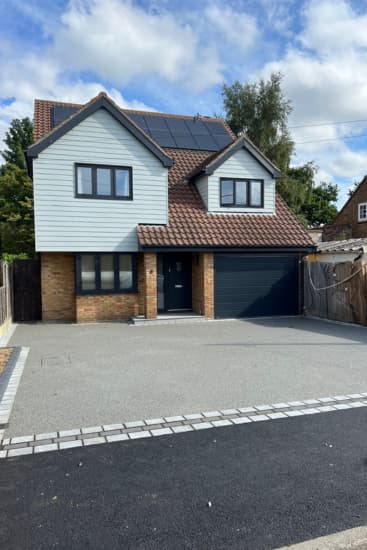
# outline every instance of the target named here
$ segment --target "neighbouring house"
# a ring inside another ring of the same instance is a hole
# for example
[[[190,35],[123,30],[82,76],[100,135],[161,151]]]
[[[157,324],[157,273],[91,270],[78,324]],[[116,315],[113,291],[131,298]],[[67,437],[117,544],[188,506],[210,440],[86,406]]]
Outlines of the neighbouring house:
[[[81,322],[125,319],[140,315],[154,319],[159,312],[191,310],[208,318],[299,314],[302,308],[300,259],[314,248],[310,236],[275,191],[275,183],[281,172],[245,137],[236,138],[223,120],[209,117],[194,117],[120,109],[106,94],[102,93],[85,105],[36,100],[34,120],[35,142],[26,153],[28,169],[33,179],[34,193],[36,249],[41,258],[42,314],[44,320]]]
[[[323,241],[334,241],[356,238],[367,238],[367,176],[365,176],[338,214],[333,223],[323,227]]]

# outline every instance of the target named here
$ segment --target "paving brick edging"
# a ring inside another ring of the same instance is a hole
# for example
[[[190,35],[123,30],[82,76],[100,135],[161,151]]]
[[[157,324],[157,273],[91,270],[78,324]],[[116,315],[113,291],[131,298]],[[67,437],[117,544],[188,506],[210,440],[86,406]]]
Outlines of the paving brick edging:
[[[29,347],[21,347],[19,348],[15,348],[11,357],[10,358],[10,365],[7,366],[3,376],[7,376],[7,369],[10,368],[10,374],[7,385],[3,393],[0,393],[0,439],[2,439],[4,433],[4,429],[8,426],[9,419],[14,402],[16,394],[24,368],[29,351]],[[0,382],[0,390],[1,388],[1,380]]]
[[[47,433],[3,439],[0,443],[0,458],[9,458],[17,456],[99,444],[189,432],[197,430],[236,425],[261,421],[273,420],[306,415],[329,412],[367,406],[367,392],[362,393],[278,403],[267,405],[219,410],[177,416],[155,418],[137,421],[51,432]]]

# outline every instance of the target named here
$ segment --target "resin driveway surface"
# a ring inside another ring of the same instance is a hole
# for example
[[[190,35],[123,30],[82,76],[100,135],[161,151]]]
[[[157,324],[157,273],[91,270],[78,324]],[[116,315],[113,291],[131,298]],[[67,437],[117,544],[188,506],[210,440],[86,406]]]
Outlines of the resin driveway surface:
[[[195,324],[148,326],[137,327],[116,323],[85,325],[39,324],[18,326],[9,345],[29,346],[30,350],[13,409],[7,434],[13,436],[205,411],[305,399],[367,391],[367,328],[346,326],[302,318],[271,320],[202,322]]]

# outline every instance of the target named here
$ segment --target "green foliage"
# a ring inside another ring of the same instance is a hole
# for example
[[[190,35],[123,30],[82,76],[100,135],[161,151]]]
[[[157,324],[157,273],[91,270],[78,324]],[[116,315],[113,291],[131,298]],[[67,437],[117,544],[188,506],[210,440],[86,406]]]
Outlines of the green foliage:
[[[222,93],[226,119],[231,128],[236,135],[244,132],[263,153],[281,170],[284,175],[277,183],[277,191],[305,226],[330,223],[337,214],[337,209],[334,203],[337,199],[338,189],[336,185],[325,183],[315,186],[315,177],[317,169],[313,162],[309,162],[303,165],[295,167],[290,167],[291,158],[294,151],[294,143],[291,139],[288,128],[288,117],[292,110],[291,102],[286,99],[282,91],[282,75],[278,73],[273,73],[268,81],[260,80],[256,83],[250,83],[242,84],[236,80],[231,86],[224,85]]]
[[[318,226],[322,224],[330,223],[335,217],[337,213],[337,209],[335,204],[338,194],[338,186],[327,183],[315,184],[315,177],[317,172],[317,168],[314,163],[310,162],[304,165],[289,168],[286,176],[277,181],[277,190],[300,220],[306,226]]]
[[[8,262],[6,263],[11,263],[17,260],[22,260],[30,258],[28,257],[30,256],[25,253],[13,254],[4,253],[1,257],[2,260]]]
[[[0,178],[0,246],[1,254],[25,254],[29,256],[34,256],[34,227],[33,204],[33,196],[32,181],[27,175],[26,171],[13,164],[7,164]]]
[[[31,121],[28,117],[21,119],[14,119],[10,124],[8,131],[6,132],[4,142],[7,148],[1,153],[7,164],[13,164],[22,169],[26,169],[26,165],[24,155],[24,150],[28,148],[33,142],[33,126]]]
[[[278,73],[273,73],[268,82],[262,79],[258,82],[242,84],[236,80],[230,87],[224,84],[222,94],[225,113],[227,121],[233,131],[237,135],[244,132],[265,155],[271,160],[284,172],[288,169],[291,156],[295,145],[291,140],[287,126],[288,115],[293,111],[290,101],[285,98],[281,89],[282,75]]]

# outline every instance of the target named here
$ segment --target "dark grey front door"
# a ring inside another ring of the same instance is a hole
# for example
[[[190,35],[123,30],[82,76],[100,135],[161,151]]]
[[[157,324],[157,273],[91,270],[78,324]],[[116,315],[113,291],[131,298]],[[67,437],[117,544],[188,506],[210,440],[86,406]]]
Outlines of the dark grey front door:
[[[190,310],[192,307],[192,262],[190,254],[181,254],[179,255],[174,254],[164,256],[164,274],[165,282],[164,286],[165,290],[165,311],[184,310]]]

